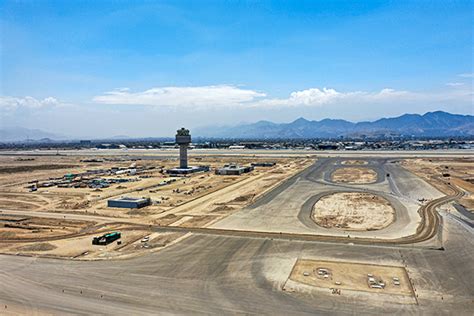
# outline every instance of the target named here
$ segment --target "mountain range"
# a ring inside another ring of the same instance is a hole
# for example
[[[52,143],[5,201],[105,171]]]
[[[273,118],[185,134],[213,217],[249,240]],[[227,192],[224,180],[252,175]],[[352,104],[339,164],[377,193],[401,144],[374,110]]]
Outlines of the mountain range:
[[[16,127],[7,127],[0,129],[0,142],[8,142],[33,140],[35,141],[47,139],[55,139],[57,140],[66,138],[64,136],[51,133],[38,129],[32,129],[20,127],[14,126]]]
[[[391,118],[383,118],[371,122],[367,121],[355,123],[340,119],[325,119],[317,121],[300,118],[290,123],[275,123],[268,121],[260,121],[255,123],[232,126],[211,126],[192,129],[192,137],[211,138],[264,139],[286,139],[325,138],[370,136],[374,137],[401,136],[430,137],[445,137],[474,136],[474,116],[454,114],[441,111],[427,113],[423,115],[415,114],[406,114]],[[34,141],[65,140],[71,138],[37,129],[31,129],[20,127],[6,127],[0,129],[0,142]],[[128,139],[128,136],[117,136],[102,139],[117,140]]]
[[[317,121],[300,118],[290,123],[275,123],[267,121],[260,121],[256,123],[217,127],[213,126],[203,127],[194,129],[193,135],[210,138],[270,139],[325,138],[347,137],[375,136],[408,136],[425,137],[474,136],[474,116],[454,114],[441,111],[428,112],[423,115],[417,114],[406,114],[391,118],[382,118],[375,121],[351,122],[340,119],[325,119]]]

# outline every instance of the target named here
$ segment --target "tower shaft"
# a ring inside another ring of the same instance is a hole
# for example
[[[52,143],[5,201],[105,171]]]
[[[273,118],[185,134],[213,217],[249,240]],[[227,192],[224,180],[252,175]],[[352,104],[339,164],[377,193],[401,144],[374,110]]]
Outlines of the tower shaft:
[[[191,135],[189,134],[189,130],[185,129],[186,128],[182,128],[177,131],[176,138],[176,142],[180,147],[180,169],[186,169],[188,168],[187,157],[187,149],[189,145],[191,142]]]
[[[186,169],[188,168],[187,157],[187,149],[188,145],[186,144],[180,144],[180,168],[182,169]]]

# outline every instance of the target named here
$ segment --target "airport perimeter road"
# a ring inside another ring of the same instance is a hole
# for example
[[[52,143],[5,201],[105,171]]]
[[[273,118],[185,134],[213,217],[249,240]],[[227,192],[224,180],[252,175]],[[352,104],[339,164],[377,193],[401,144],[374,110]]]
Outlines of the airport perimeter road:
[[[0,307],[11,311],[19,310],[29,314],[36,312],[63,314],[167,314],[268,314],[281,315],[350,314],[379,315],[383,313],[416,314],[446,314],[467,315],[472,312],[474,292],[473,246],[474,242],[472,231],[461,227],[459,223],[446,218],[444,228],[447,238],[445,251],[437,251],[417,249],[393,249],[368,246],[325,244],[239,237],[195,235],[160,252],[127,260],[84,262],[0,255]],[[342,295],[331,295],[329,289],[315,290],[309,293],[287,292],[281,290],[297,258],[323,258],[329,260],[344,260],[383,264],[406,265],[416,291],[419,305],[393,303],[392,296],[374,295],[368,296],[350,294],[342,291]]]

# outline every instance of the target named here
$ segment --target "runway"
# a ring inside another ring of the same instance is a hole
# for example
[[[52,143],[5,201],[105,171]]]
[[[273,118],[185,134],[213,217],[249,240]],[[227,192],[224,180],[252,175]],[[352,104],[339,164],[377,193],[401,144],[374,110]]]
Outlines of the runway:
[[[223,148],[218,149],[193,149],[189,151],[190,157],[195,156],[228,156],[251,157],[257,155],[260,157],[289,157],[313,155],[319,157],[343,157],[356,159],[361,157],[370,158],[377,157],[381,158],[392,157],[403,157],[407,158],[426,157],[465,157],[473,154],[474,150],[470,149],[455,150],[451,149],[447,150],[379,150],[356,150],[352,151],[330,150],[281,149],[252,149],[234,150]],[[127,156],[134,159],[164,159],[175,158],[179,149],[75,149],[55,150],[40,149],[36,150],[5,150],[0,152],[0,156],[56,156],[60,155],[69,156]]]
[[[17,306],[24,306],[31,312],[90,314],[167,314],[274,314],[278,315],[343,314],[362,314],[398,313],[407,314],[455,312],[459,315],[468,315],[472,307],[474,272],[471,264],[474,257],[472,231],[462,230],[456,222],[447,219],[445,228],[449,235],[445,251],[434,251],[415,249],[397,250],[367,246],[308,243],[235,237],[209,236],[194,236],[161,252],[128,260],[92,262],[83,262],[10,256],[0,256],[0,307],[5,305],[12,310]],[[406,264],[418,295],[419,305],[391,303],[391,298],[385,298],[383,305],[377,297],[372,300],[350,295],[332,296],[330,292],[300,293],[285,292],[280,289],[295,259],[302,257],[389,263]]]
[[[372,168],[376,173],[378,178],[374,183],[366,184],[353,184],[335,183],[331,181],[331,174],[337,169],[350,166],[340,164],[346,159],[340,158],[320,158],[314,165],[289,179],[253,204],[213,225],[212,228],[235,230],[260,231],[278,232],[292,234],[308,234],[343,237],[349,235],[355,238],[399,239],[416,234],[421,219],[418,212],[421,207],[420,199],[433,200],[443,197],[444,195],[416,176],[407,172],[387,158],[360,158],[368,162],[360,167]],[[390,202],[395,211],[395,221],[385,228],[374,231],[353,231],[349,232],[342,229],[330,229],[319,226],[311,218],[312,207],[321,197],[338,192],[362,192],[382,196]]]

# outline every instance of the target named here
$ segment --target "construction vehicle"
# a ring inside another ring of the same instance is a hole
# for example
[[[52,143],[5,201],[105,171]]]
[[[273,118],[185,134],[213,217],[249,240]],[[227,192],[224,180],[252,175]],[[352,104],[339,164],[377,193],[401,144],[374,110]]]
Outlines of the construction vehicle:
[[[375,278],[372,274],[368,274],[368,284],[370,288],[380,289],[384,289],[385,287],[385,283],[380,279]]]
[[[94,237],[92,241],[92,244],[95,245],[106,245],[111,243],[116,240],[121,238],[121,233],[119,232],[113,232],[111,233],[105,234],[101,236]]]

